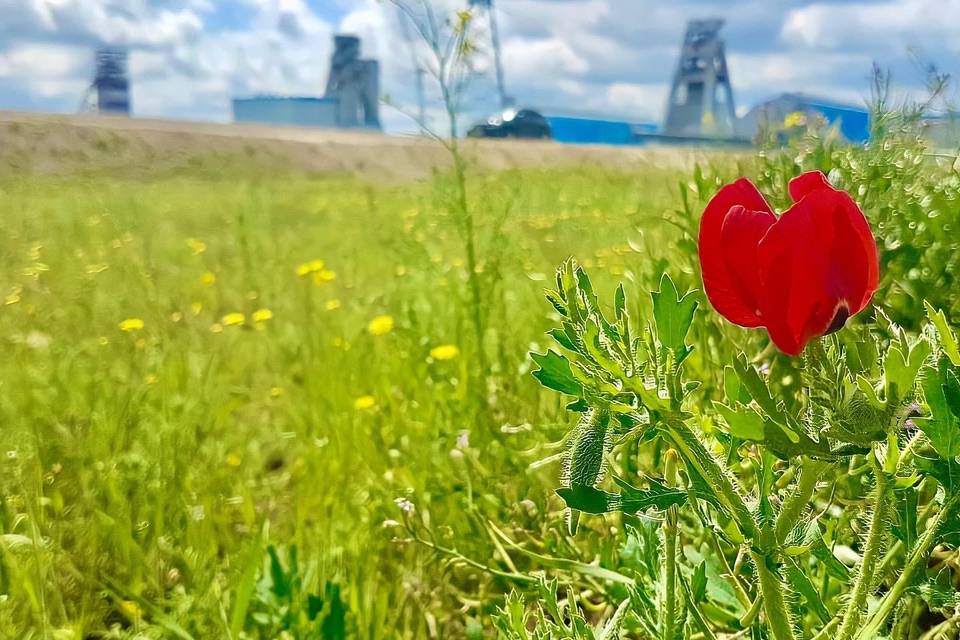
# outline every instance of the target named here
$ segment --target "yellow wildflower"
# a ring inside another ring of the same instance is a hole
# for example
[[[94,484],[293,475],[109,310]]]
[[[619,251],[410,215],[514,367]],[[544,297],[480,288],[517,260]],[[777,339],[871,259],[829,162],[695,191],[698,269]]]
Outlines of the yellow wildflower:
[[[336,299],[330,299],[325,304],[325,309],[328,311],[333,311],[340,308],[341,304],[340,300]]]
[[[788,129],[806,125],[806,114],[799,111],[794,111],[786,115],[784,119],[783,126]]]
[[[365,395],[359,397],[354,400],[354,408],[358,410],[366,410],[375,407],[376,401],[374,397],[370,395]]]
[[[186,241],[186,245],[190,248],[194,255],[198,255],[206,251],[207,245],[201,240],[194,238],[188,238]]]
[[[271,320],[273,317],[273,312],[269,309],[264,308],[256,310],[252,315],[252,318],[255,323],[262,323]]]
[[[303,277],[323,270],[325,264],[323,260],[318,259],[300,264],[296,269],[297,276]]]
[[[239,467],[242,461],[241,457],[237,454],[232,452],[227,455],[225,460],[227,465],[233,467]]]
[[[223,325],[219,323],[215,323],[211,325],[210,330],[213,333],[222,333],[223,331]]]
[[[176,312],[172,312],[170,318],[173,323],[179,323],[182,319],[182,313],[178,311],[174,311]]]
[[[198,316],[201,312],[203,307],[201,302],[196,301],[191,303],[191,311],[194,316]]]
[[[283,395],[284,391],[282,387],[275,386],[270,389],[270,396],[273,398],[278,398]]]
[[[367,327],[369,333],[375,336],[382,336],[391,332],[394,327],[394,321],[392,317],[388,315],[381,315],[372,319],[369,323]]]
[[[211,272],[206,272],[201,276],[200,281],[203,286],[209,287],[215,284],[217,279],[215,274]]]
[[[128,318],[119,323],[119,327],[122,331],[129,332],[133,332],[141,330],[144,328],[144,321],[139,318]]]
[[[138,603],[130,600],[122,600],[119,604],[120,609],[129,619],[139,619],[142,615],[142,611]]]
[[[224,326],[237,326],[245,324],[246,319],[244,314],[239,312],[234,312],[226,314],[222,317],[221,322]]]
[[[435,347],[430,350],[430,355],[434,360],[443,361],[454,359],[459,355],[459,350],[456,345],[448,344]]]
[[[321,285],[333,281],[336,277],[336,272],[327,269],[323,269],[318,271],[314,274],[314,284]]]

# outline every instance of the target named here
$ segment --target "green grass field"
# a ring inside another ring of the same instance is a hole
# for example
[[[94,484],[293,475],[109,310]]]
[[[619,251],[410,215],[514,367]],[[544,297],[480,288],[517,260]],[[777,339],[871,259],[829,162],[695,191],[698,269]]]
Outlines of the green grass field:
[[[477,227],[484,353],[478,353],[463,244],[452,210],[448,178],[385,187],[355,179],[279,173],[236,164],[224,171],[172,172],[140,178],[12,176],[0,181],[0,282],[2,354],[0,374],[0,638],[496,638],[490,619],[512,589],[536,594],[531,575],[563,576],[574,583],[587,618],[599,621],[612,613],[603,576],[576,562],[616,568],[629,560],[634,541],[614,516],[586,523],[594,535],[568,537],[563,524],[563,502],[555,495],[563,440],[573,422],[560,398],[536,384],[528,352],[545,350],[556,317],[541,297],[559,263],[572,254],[589,270],[603,301],[623,281],[642,323],[649,314],[649,295],[665,270],[683,287],[699,288],[693,231],[703,204],[720,182],[747,171],[783,206],[786,178],[803,168],[834,169],[881,231],[885,279],[876,304],[911,330],[919,330],[924,297],[956,314],[954,224],[959,180],[950,163],[911,164],[915,146],[854,151],[821,145],[804,155],[774,154],[740,166],[734,157],[697,172],[654,168],[639,174],[589,168],[470,175],[468,196]],[[728,326],[705,312],[698,343],[714,345],[692,364],[721,386],[722,366],[735,347],[762,346],[762,337]],[[417,543],[399,524],[413,508],[423,539]],[[523,553],[512,549],[497,531],[524,545]]]
[[[400,516],[394,499],[407,497],[462,551],[485,561],[496,551],[486,521],[534,526],[559,506],[548,490],[556,465],[532,472],[527,465],[552,453],[566,426],[560,405],[528,376],[531,343],[543,340],[548,321],[540,294],[560,260],[573,253],[594,267],[609,288],[620,279],[646,283],[680,233],[656,219],[675,205],[676,171],[631,175],[588,169],[487,175],[474,183],[479,224],[485,239],[481,268],[498,275],[487,315],[487,410],[478,411],[470,371],[477,359],[470,346],[463,251],[446,207],[442,182],[382,187],[346,178],[258,175],[256,170],[196,179],[175,175],[139,180],[100,178],[7,178],[0,186],[0,224],[3,236],[0,329],[4,342],[0,392],[3,419],[0,592],[0,636],[12,638],[159,637],[275,637],[285,626],[301,637],[282,612],[336,585],[359,637],[453,637],[488,615],[509,583],[438,562],[422,549],[393,541],[395,532],[382,523]],[[303,593],[287,603],[263,600],[256,585],[272,544],[284,555],[296,548]],[[499,234],[486,233],[502,219]]]

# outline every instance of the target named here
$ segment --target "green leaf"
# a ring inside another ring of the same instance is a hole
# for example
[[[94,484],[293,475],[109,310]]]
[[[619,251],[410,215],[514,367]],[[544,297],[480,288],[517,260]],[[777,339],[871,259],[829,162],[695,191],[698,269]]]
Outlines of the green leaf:
[[[615,293],[614,306],[615,317],[618,321],[622,319],[625,313],[626,299],[624,288],[622,283],[620,283],[617,288]]]
[[[685,340],[693,319],[698,304],[692,292],[688,292],[681,298],[674,283],[668,274],[664,273],[661,278],[659,291],[652,293],[654,314],[658,337],[662,345],[677,354],[685,354],[688,350],[685,344]]]
[[[706,596],[707,581],[706,570],[706,562],[704,559],[696,568],[691,579],[690,587],[691,587],[691,594],[694,602],[698,603],[704,600]]]
[[[738,410],[719,403],[714,403],[715,407],[728,424],[730,434],[740,439],[761,442],[765,439],[764,420],[754,409],[741,406]]]
[[[960,491],[960,464],[953,458],[946,459],[925,457],[917,454],[914,458],[914,463],[917,469],[925,475],[936,479],[948,494],[958,491]]]
[[[918,374],[925,360],[930,353],[930,344],[925,340],[920,340],[908,346],[906,337],[902,336],[899,340],[891,345],[884,357],[884,375],[886,383],[886,398],[888,402],[897,402],[911,396],[915,387]]]
[[[824,625],[829,622],[832,616],[821,598],[818,590],[815,586],[792,558],[785,558],[783,566],[784,573],[788,581],[793,587],[803,598],[809,610],[813,611]]]
[[[531,358],[540,368],[533,372],[533,376],[545,387],[571,395],[580,395],[583,390],[582,385],[574,378],[568,358],[549,349],[545,354],[531,353]]]
[[[958,381],[949,368],[949,363],[945,357],[941,359],[938,367],[929,366],[924,368],[921,384],[931,416],[927,418],[915,419],[915,423],[927,436],[939,455],[946,459],[954,458],[960,454],[960,420],[951,406],[952,402],[947,396],[956,393],[953,387]]]
[[[575,352],[577,351],[576,347],[565,331],[560,328],[554,328],[547,333],[558,342],[561,346],[570,351]]]
[[[912,486],[906,487],[894,487],[894,492],[895,511],[898,522],[892,529],[893,533],[903,544],[907,552],[911,550],[917,538],[917,519],[918,501],[916,489]]]
[[[840,561],[826,545],[821,536],[811,547],[811,554],[823,563],[827,573],[832,577],[840,581],[845,582],[850,579],[850,569]]]
[[[935,326],[941,347],[945,355],[947,356],[954,366],[960,366],[960,349],[955,335],[947,322],[944,312],[941,310],[936,310],[928,302],[924,301],[925,306],[928,318]]]
[[[725,397],[730,405],[738,403],[746,405],[750,403],[751,397],[742,383],[735,370],[732,366],[728,365],[724,367],[723,379]]]
[[[682,504],[688,498],[685,491],[669,488],[648,478],[650,489],[645,491],[637,489],[622,481],[617,481],[623,492],[618,494],[607,492],[591,487],[579,486],[563,487],[556,490],[557,494],[563,499],[568,508],[592,514],[601,514],[611,512],[636,513],[655,508],[662,510],[674,505]]]
[[[765,382],[761,377],[759,371],[751,364],[747,360],[743,354],[739,354],[734,361],[733,367],[745,390],[770,419],[780,425],[787,426],[787,418],[779,404],[774,400]]]
[[[713,603],[737,616],[741,616],[745,611],[729,581],[724,576],[724,570],[713,553],[702,553],[691,545],[685,545],[682,550],[687,563],[680,563],[680,567],[688,580],[692,580],[692,574],[694,570],[691,566],[698,567],[702,562],[706,565],[704,571],[707,583],[705,588],[706,600]]]

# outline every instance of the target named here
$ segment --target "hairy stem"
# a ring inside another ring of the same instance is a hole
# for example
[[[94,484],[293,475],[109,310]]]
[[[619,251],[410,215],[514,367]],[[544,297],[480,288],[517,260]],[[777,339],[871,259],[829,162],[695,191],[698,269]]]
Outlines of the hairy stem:
[[[809,503],[815,491],[817,483],[826,465],[818,461],[804,458],[801,462],[800,476],[793,491],[784,502],[776,521],[775,534],[777,543],[781,545],[789,534],[797,524],[802,516],[805,508]]]
[[[665,551],[664,560],[665,582],[665,598],[663,612],[663,640],[675,640],[676,632],[677,603],[676,594],[678,528],[678,514],[676,505],[669,507],[665,515],[663,530]],[[677,452],[671,448],[665,455],[664,473],[666,481],[669,486],[676,486]]]
[[[736,481],[732,473],[725,465],[709,452],[696,434],[682,421],[677,420],[668,422],[667,429],[670,437],[684,461],[693,466],[718,493],[720,499],[729,510],[742,533],[748,538],[756,539],[759,533],[757,523],[744,501],[742,494],[736,485]]]
[[[756,569],[767,627],[773,640],[796,640],[790,617],[785,602],[783,585],[778,575],[767,566],[768,557],[755,551],[751,551],[751,557]]]
[[[885,594],[876,610],[859,631],[856,636],[857,640],[867,640],[877,636],[879,631],[893,611],[912,581],[914,573],[926,562],[928,554],[936,539],[937,534],[944,522],[950,518],[960,505],[960,491],[948,497],[941,510],[935,517],[910,553],[905,566],[899,577],[889,591]]]
[[[837,636],[837,640],[850,640],[859,628],[863,615],[867,598],[873,586],[876,573],[878,556],[881,553],[887,520],[888,501],[887,497],[888,479],[880,467],[872,450],[868,456],[873,466],[876,480],[871,500],[874,506],[863,555],[852,590],[843,615],[843,621]]]

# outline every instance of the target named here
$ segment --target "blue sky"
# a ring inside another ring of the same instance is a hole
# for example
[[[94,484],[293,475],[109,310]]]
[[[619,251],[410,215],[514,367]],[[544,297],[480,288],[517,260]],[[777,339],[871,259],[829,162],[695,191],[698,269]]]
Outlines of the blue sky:
[[[960,77],[960,0],[579,0],[497,0],[509,93],[521,104],[555,112],[587,113],[658,122],[662,116],[668,85],[687,19],[721,15],[738,111],[783,91],[802,91],[856,104],[868,96],[870,67],[874,61],[892,71],[897,90],[903,95],[922,95],[925,64],[935,63],[941,71]],[[76,112],[90,79],[93,49],[100,43],[130,47],[134,112],[136,116],[230,121],[230,97],[250,94],[318,95],[324,88],[333,33],[350,32],[362,36],[365,54],[381,60],[383,92],[406,108],[414,107],[412,53],[402,37],[396,11],[386,2],[369,0],[0,0],[0,109]],[[468,104],[468,120],[495,109],[487,41],[480,21],[478,68]],[[391,131],[410,130],[410,121],[396,110],[384,109],[384,120]],[[432,0],[440,11],[454,8],[464,0]],[[431,98],[430,113],[438,111]]]

